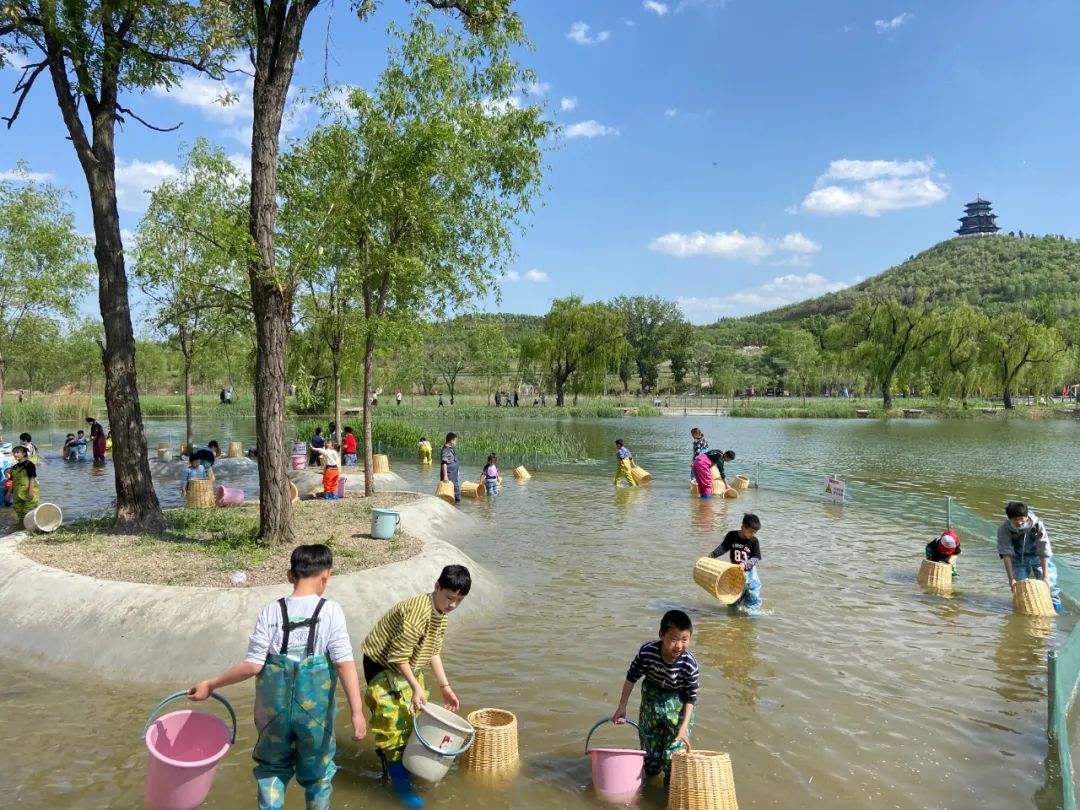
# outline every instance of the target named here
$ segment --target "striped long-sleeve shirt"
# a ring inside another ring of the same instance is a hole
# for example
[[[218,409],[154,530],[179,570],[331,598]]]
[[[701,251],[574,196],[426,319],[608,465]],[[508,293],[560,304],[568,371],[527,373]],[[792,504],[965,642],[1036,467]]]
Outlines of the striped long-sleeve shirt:
[[[692,703],[696,705],[699,686],[699,667],[695,657],[688,651],[682,652],[671,664],[664,660],[661,648],[661,641],[658,639],[642,646],[633,660],[626,675],[626,680],[634,684],[643,676],[647,682],[661,690],[678,692],[681,700],[685,703]]]
[[[432,595],[427,593],[402,601],[384,614],[366,638],[363,647],[363,654],[383,667],[407,662],[413,670],[417,671],[426,666],[434,656],[440,653],[448,619],[447,614],[440,614],[435,610]]]

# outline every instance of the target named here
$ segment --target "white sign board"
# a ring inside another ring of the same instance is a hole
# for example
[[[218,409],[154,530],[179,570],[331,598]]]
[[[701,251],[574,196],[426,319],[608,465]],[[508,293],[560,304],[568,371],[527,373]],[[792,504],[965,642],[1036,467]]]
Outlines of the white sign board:
[[[824,482],[824,492],[833,503],[844,503],[845,499],[845,486],[844,482],[833,478],[827,478]]]

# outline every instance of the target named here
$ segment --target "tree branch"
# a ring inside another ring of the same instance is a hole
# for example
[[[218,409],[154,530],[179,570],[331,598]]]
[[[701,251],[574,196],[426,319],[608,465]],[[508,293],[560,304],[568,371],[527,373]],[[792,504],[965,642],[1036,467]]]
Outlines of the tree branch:
[[[24,67],[22,75],[16,85],[13,92],[19,94],[18,100],[11,116],[1,118],[7,123],[8,130],[12,127],[19,115],[23,104],[36,79],[44,69],[48,67],[48,59]],[[4,31],[0,29],[0,35]]]
[[[183,121],[174,126],[165,128],[156,126],[149,123],[129,109],[117,104],[116,107],[117,113],[121,113],[130,117],[142,124],[149,129],[159,132],[172,132],[177,130],[183,125]],[[120,123],[124,123],[124,118],[118,114],[115,119]]]

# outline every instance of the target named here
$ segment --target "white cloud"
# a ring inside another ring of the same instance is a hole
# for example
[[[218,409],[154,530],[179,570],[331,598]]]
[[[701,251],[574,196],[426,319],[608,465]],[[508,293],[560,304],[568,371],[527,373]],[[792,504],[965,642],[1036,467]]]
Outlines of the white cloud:
[[[879,19],[874,21],[874,27],[880,34],[900,27],[907,23],[911,18],[911,14],[905,12],[896,16],[889,20],[883,20]]]
[[[196,108],[208,119],[230,124],[252,117],[252,103],[253,81],[252,77],[240,76],[235,78],[231,75],[223,81],[217,81],[202,73],[186,74],[176,85],[169,87],[155,85],[150,88],[153,95],[170,99],[182,105]]]
[[[560,102],[560,109],[564,112],[571,111],[577,107],[578,101],[576,97],[563,97]]]
[[[534,81],[526,84],[522,90],[525,96],[540,96],[547,95],[550,91],[552,87],[551,83],[547,82],[540,82]]]
[[[566,36],[570,40],[579,45],[584,46],[600,44],[606,41],[610,38],[610,32],[606,31],[598,31],[594,36],[589,34],[590,26],[586,22],[579,21],[572,24]]]
[[[678,114],[678,108],[667,108],[664,112],[664,117],[670,119],[675,118]]]
[[[481,106],[488,115],[501,115],[513,109],[519,109],[522,105],[522,99],[512,95],[502,99],[484,98],[481,102]]]
[[[501,276],[502,279],[508,281],[512,282],[516,282],[520,281],[521,275],[516,271],[504,271]]]
[[[55,179],[54,175],[48,173],[31,171],[20,166],[12,170],[0,171],[0,182],[13,182],[20,183],[24,182],[41,183],[50,183]]]
[[[120,209],[136,212],[144,212],[149,202],[149,193],[162,182],[179,176],[179,170],[175,165],[162,160],[147,162],[136,159],[130,161],[118,160],[116,167],[116,184],[118,205]]]
[[[653,12],[659,16],[665,16],[669,11],[669,7],[667,4],[653,0],[644,0],[642,4],[644,9]]]
[[[563,129],[563,136],[569,139],[585,137],[589,139],[606,136],[620,134],[617,128],[606,126],[592,119],[569,125]]]
[[[541,283],[549,281],[549,277],[547,273],[536,269],[530,269],[524,276],[525,280],[538,283]]]
[[[695,323],[708,323],[722,317],[736,315],[747,315],[783,306],[846,288],[847,284],[829,280],[813,272],[802,275],[789,274],[776,277],[757,287],[723,296],[705,297],[679,297],[676,301],[688,319]]]
[[[948,187],[930,178],[935,163],[931,159],[900,161],[874,160],[836,160],[831,162],[826,172],[817,179],[815,187],[801,202],[801,210],[815,214],[878,216],[889,211],[935,204],[947,197]]]
[[[748,235],[735,230],[728,232],[719,231],[711,233],[700,231],[689,233],[672,232],[655,238],[649,245],[649,250],[681,258],[705,256],[739,260],[756,263],[778,252],[804,254],[821,251],[821,245],[797,232],[788,234],[780,239],[768,239],[754,234]]]

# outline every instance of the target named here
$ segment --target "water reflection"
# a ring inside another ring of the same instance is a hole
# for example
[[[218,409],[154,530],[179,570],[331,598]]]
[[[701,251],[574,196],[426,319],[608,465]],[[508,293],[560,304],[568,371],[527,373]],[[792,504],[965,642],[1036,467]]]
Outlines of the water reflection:
[[[725,619],[715,618],[700,618],[695,621],[694,645],[693,650],[701,665],[719,669],[731,687],[725,690],[725,695],[741,704],[751,706],[757,702],[759,683],[754,673],[758,665],[756,654],[757,642],[755,619],[747,616],[734,614]]]
[[[1046,660],[1049,640],[1054,630],[1055,618],[1026,616],[1010,614],[1002,622],[994,655],[998,684],[996,691],[1009,702],[1046,702]]]

